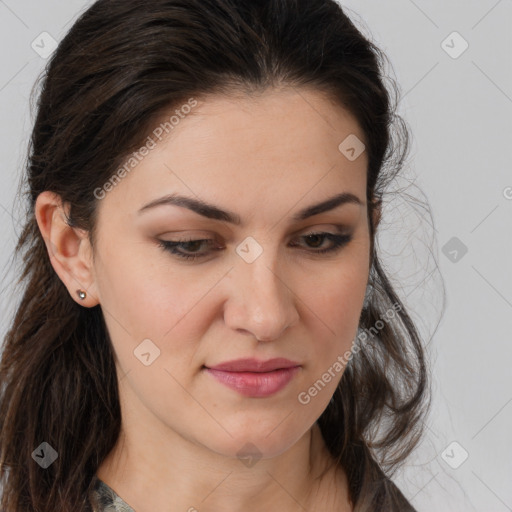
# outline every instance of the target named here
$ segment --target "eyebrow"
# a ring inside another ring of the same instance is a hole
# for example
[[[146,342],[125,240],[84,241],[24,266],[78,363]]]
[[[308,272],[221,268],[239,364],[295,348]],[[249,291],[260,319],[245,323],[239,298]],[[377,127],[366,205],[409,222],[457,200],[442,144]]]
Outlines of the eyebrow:
[[[204,217],[237,225],[241,224],[240,216],[233,212],[223,210],[216,206],[197,199],[176,194],[171,194],[152,201],[141,208],[138,212],[138,215],[150,209],[163,205],[172,205],[187,208]],[[300,221],[308,218],[331,210],[346,204],[356,204],[362,206],[362,202],[356,195],[346,192],[334,196],[317,204],[309,206],[297,213],[292,217],[293,221]]]

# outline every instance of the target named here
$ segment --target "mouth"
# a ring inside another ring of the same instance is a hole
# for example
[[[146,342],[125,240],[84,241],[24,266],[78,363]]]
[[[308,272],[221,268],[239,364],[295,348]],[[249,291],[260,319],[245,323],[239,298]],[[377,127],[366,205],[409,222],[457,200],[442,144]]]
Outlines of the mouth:
[[[241,359],[218,364],[211,367],[205,366],[204,370],[218,382],[234,390],[244,396],[256,398],[261,398],[270,396],[285,388],[287,385],[301,369],[301,364],[284,358],[277,358],[265,361],[259,361],[255,359]]]
[[[284,358],[275,358],[267,360],[259,360],[252,358],[247,358],[243,359],[238,359],[217,364],[213,366],[205,366],[208,368],[214,370],[233,372],[248,372],[259,373],[268,372],[300,366],[300,363]]]

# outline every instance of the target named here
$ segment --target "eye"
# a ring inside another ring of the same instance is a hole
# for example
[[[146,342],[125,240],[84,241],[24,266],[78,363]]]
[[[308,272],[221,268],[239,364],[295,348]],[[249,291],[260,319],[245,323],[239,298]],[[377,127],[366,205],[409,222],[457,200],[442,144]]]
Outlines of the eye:
[[[309,242],[313,242],[313,248],[321,246],[326,239],[331,241],[331,246],[320,250],[318,250],[312,252],[322,254],[324,253],[335,252],[339,250],[344,246],[351,240],[352,236],[347,234],[337,234],[322,232],[317,233],[311,233],[300,237],[303,238]]]
[[[215,240],[209,239],[182,239],[184,240],[172,241],[168,241],[160,240],[158,245],[165,250],[181,258],[192,260],[203,257],[204,257],[209,253],[198,253],[194,250],[201,247],[202,243],[207,242],[212,242]],[[188,251],[192,251],[192,254],[183,253],[180,249],[184,249]]]
[[[169,241],[159,240],[158,246],[172,254],[187,260],[194,260],[208,256],[211,251],[201,252],[198,250],[206,243],[214,244],[216,240],[210,239],[181,239],[183,240]],[[313,250],[309,250],[310,253],[317,254],[333,253],[340,250],[351,241],[353,235],[345,234],[339,234],[324,232],[305,234],[298,238],[304,239],[308,243],[312,243]],[[329,240],[331,245],[323,249],[315,249],[322,246],[325,240]],[[222,250],[222,248],[216,248],[212,250]],[[293,247],[298,244],[292,244]]]

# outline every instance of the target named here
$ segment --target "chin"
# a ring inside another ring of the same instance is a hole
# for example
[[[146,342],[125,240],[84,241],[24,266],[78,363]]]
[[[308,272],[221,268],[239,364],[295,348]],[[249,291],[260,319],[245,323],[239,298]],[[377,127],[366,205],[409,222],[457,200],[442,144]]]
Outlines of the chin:
[[[232,425],[228,428],[226,428],[232,437],[227,434],[219,437],[214,441],[210,436],[205,439],[205,445],[210,447],[211,450],[227,457],[234,458],[253,457],[254,459],[271,458],[278,456],[292,447],[309,429],[307,425],[301,428],[295,423],[288,423],[287,428],[285,426],[282,417],[281,419],[265,422],[250,421],[250,425],[246,426],[238,424],[236,427]]]

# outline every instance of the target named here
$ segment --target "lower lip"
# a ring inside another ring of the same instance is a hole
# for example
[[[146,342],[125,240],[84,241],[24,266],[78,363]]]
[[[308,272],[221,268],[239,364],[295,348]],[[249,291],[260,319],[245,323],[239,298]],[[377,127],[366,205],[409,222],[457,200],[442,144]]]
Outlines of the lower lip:
[[[204,369],[220,382],[230,388],[245,396],[257,398],[266,397],[274,394],[283,389],[291,380],[300,369],[300,366],[288,368],[280,369],[269,372],[236,372],[224,371],[207,368]]]

